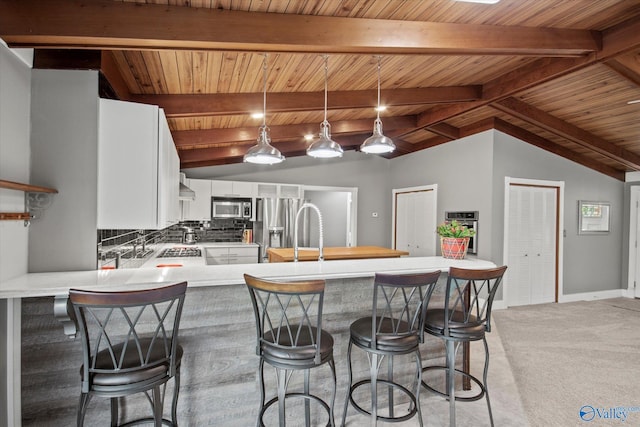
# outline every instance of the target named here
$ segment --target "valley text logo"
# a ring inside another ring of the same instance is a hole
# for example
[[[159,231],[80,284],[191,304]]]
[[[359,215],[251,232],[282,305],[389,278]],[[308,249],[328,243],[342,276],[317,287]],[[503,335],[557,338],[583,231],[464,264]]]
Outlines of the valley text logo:
[[[640,412],[640,406],[632,407],[627,407],[623,406],[604,408],[596,407],[589,405],[583,405],[579,411],[579,415],[582,421],[589,422],[596,420],[617,420],[622,422],[626,421],[631,412]]]

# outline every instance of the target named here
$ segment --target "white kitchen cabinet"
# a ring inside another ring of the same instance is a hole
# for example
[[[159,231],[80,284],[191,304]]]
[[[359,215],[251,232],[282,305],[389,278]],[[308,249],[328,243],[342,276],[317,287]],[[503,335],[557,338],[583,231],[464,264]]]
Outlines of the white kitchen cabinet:
[[[237,197],[250,198],[255,196],[253,190],[254,186],[252,182],[232,181],[212,180],[212,195],[222,197]]]
[[[291,198],[296,199],[301,198],[300,192],[302,188],[298,185],[284,184],[279,184],[279,198]]]
[[[187,202],[183,202],[182,218],[183,220],[204,221],[211,221],[211,207],[212,185],[212,181],[204,179],[186,179],[185,184],[195,192],[195,199]]]
[[[176,159],[175,147],[170,147],[173,143],[163,114],[157,106],[112,100],[100,99],[99,105],[98,144],[98,200],[97,229],[163,229],[177,220],[179,177],[179,163]]]
[[[292,184],[261,183],[254,183],[256,198],[292,198],[296,199],[301,198],[301,192],[302,188],[300,185]]]
[[[159,143],[160,147],[159,152],[160,178],[158,184],[159,204],[160,205],[158,226],[161,228],[175,224],[180,221],[179,184],[179,157],[163,110],[159,108]]]
[[[235,264],[241,264],[258,263],[258,246],[256,245],[245,246],[237,245],[233,245],[229,246],[221,246],[205,247],[206,265]]]

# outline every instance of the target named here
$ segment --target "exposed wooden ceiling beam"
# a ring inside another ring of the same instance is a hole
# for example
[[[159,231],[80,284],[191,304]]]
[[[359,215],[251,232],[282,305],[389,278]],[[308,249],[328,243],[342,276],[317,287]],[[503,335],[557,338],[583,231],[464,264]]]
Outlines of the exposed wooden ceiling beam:
[[[552,80],[596,63],[609,60],[618,55],[624,54],[633,49],[640,47],[640,21],[636,19],[631,19],[609,29],[603,33],[603,50],[597,54],[579,58],[541,58],[503,75],[497,77],[483,86],[483,100],[464,104],[436,107],[422,113],[418,118],[418,126],[426,127],[474,110],[495,101],[515,94],[521,91]]]
[[[446,137],[452,140],[460,138],[460,130],[453,126],[449,125],[445,123],[441,123],[428,127],[425,129],[438,135]]]
[[[577,153],[565,147],[559,145],[519,127],[499,119],[494,119],[494,128],[509,135],[557,155],[614,178],[621,181],[625,181],[625,172],[611,167],[600,162],[594,159]]]
[[[251,111],[262,111],[263,105],[263,93],[220,93],[218,94],[158,95],[133,95],[128,99],[131,101],[162,106],[168,118],[245,114]],[[481,87],[476,85],[464,86],[416,88],[407,88],[381,91],[381,98],[384,104],[399,106],[473,101],[481,98]],[[291,92],[287,93],[267,93],[268,112],[285,112],[306,111],[322,109],[324,104],[324,92]],[[376,105],[377,90],[361,90],[359,91],[332,91],[328,103],[328,109],[371,108]]]
[[[621,55],[604,63],[620,75],[636,85],[640,87],[640,53],[636,52]]]
[[[511,115],[569,140],[573,142],[588,148],[633,170],[640,170],[640,156],[605,140],[595,135],[515,98],[508,98],[491,105],[496,109]]]
[[[258,126],[253,127],[217,129],[208,129],[188,131],[177,131],[171,132],[177,149],[189,149],[205,145],[209,146],[216,143],[249,142],[255,141],[258,135]],[[301,140],[307,134],[317,134],[319,129],[319,123],[307,123],[303,124],[276,126],[270,126],[270,136],[273,142],[278,142],[290,140]],[[373,119],[362,119],[360,120],[336,121],[331,123],[331,131],[334,138],[342,138],[344,134],[369,132],[373,129]],[[410,128],[415,127],[415,116],[383,117],[385,129],[389,130]]]
[[[0,35],[11,47],[89,47],[95,49],[166,49],[343,53],[390,54],[470,54],[556,56],[581,56],[600,49],[600,33],[585,30],[423,22],[248,12],[110,1],[52,0],[0,0]]]

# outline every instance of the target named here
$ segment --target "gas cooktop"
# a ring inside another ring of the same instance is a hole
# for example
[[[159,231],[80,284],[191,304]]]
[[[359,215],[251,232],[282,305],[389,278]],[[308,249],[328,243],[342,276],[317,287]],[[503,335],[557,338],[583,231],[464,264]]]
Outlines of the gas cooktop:
[[[201,249],[197,247],[174,247],[172,248],[167,248],[161,251],[157,258],[173,258],[196,257],[202,257]]]

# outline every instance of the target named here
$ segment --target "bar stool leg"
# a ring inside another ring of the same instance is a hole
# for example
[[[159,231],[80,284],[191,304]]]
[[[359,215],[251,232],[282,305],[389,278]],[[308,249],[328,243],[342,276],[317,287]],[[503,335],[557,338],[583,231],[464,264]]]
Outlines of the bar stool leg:
[[[180,367],[176,368],[176,373],[174,377],[174,394],[172,404],[172,409],[171,413],[172,419],[173,426],[177,426],[177,407],[179,391],[180,381]]]
[[[337,379],[334,358],[333,360],[333,356],[329,362],[328,362],[330,366],[332,373],[334,386],[333,390],[331,403],[330,410],[330,419],[331,427],[335,427],[335,423],[334,410],[335,402],[337,391]]]
[[[422,369],[421,356],[419,350],[415,351],[416,360],[416,364],[417,374],[415,377],[414,388],[413,388],[416,401],[416,408],[419,422],[419,426],[422,427],[423,423],[422,415],[420,403],[420,395],[421,383],[422,379],[421,377]]]
[[[489,360],[489,352],[487,343],[486,338],[483,338],[483,341],[485,349],[485,365],[483,375],[483,385],[487,402],[488,410],[490,418],[490,425],[493,427],[494,425],[489,395],[487,385],[487,379]]]
[[[455,342],[450,340],[446,340],[447,366],[447,382],[449,402],[450,412],[450,427],[456,427],[455,412],[455,357],[456,349]]]
[[[287,380],[287,371],[283,369],[276,368],[276,373],[278,384],[277,389],[278,405],[279,419],[279,423],[280,427],[285,427],[286,412],[285,407],[285,400]]]
[[[262,412],[264,407],[265,401],[265,395],[264,372],[264,359],[260,358],[259,366],[260,386],[260,404],[256,423],[256,427],[260,427],[262,422],[262,417],[263,413]]]
[[[378,353],[372,353],[371,356],[370,367],[371,389],[371,427],[377,427],[377,385],[378,363]]]
[[[111,398],[110,400],[111,416],[111,425],[112,427],[117,426],[118,422],[118,398]]]
[[[348,346],[347,359],[348,382],[347,395],[346,393],[344,408],[342,418],[341,426],[344,427],[345,425],[348,408],[348,404],[350,399],[351,393],[351,389],[353,381],[352,367],[351,358],[352,346],[352,342],[350,341]]]
[[[311,422],[310,421],[310,399],[306,398],[308,399],[305,399],[305,425],[306,427],[310,427]],[[310,392],[309,384],[310,370],[311,369],[306,369],[304,373],[304,391],[305,395],[309,396]]]
[[[154,422],[154,427],[162,427],[162,399],[160,391],[160,386],[155,386],[152,391],[152,395]]]
[[[389,415],[392,419],[394,416],[394,401],[393,388],[390,384],[388,387]],[[393,382],[393,356],[388,356],[388,378],[390,382]]]

